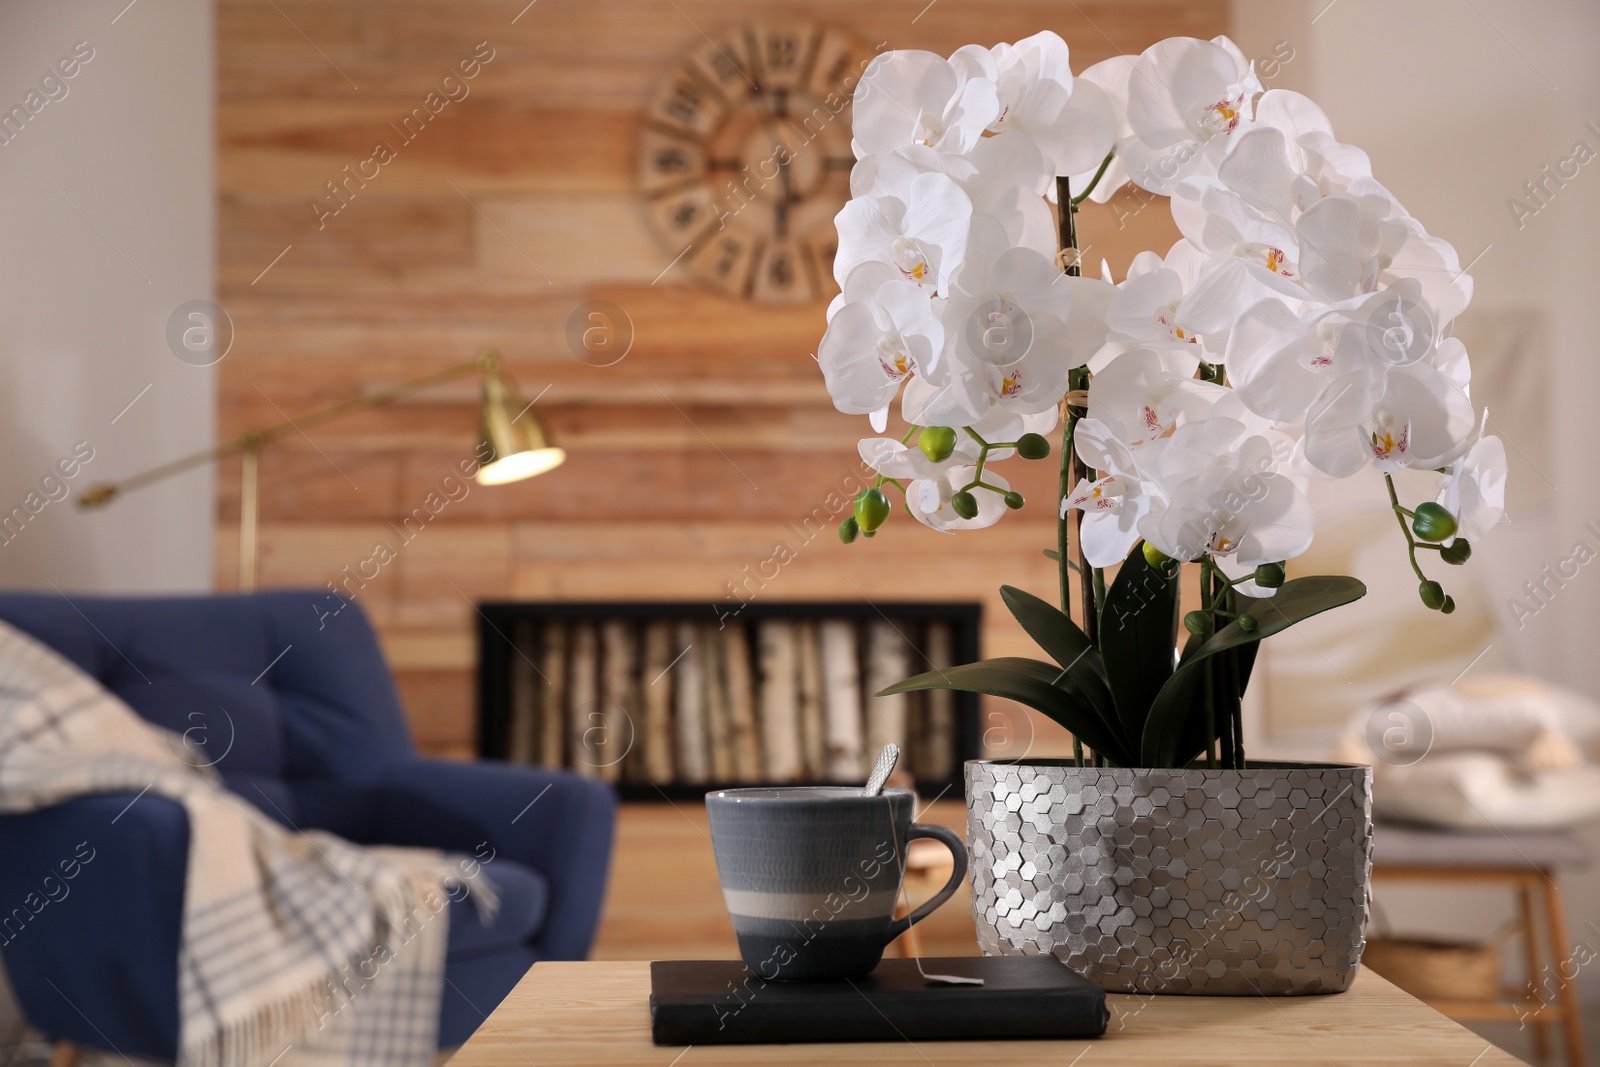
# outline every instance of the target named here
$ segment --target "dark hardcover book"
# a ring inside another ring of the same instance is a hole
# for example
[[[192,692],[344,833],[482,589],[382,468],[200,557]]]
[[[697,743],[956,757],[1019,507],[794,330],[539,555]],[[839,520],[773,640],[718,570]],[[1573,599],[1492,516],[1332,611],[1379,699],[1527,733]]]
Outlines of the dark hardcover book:
[[[885,959],[871,975],[856,979],[820,982],[765,981],[738,961],[658,961],[651,964],[652,993],[650,999],[653,1043],[661,1045],[787,1043],[957,1039],[1078,1038],[1102,1036],[1109,1018],[1104,992],[1051,956],[999,956],[920,959]],[[926,980],[922,972],[984,979],[984,986],[956,985]]]

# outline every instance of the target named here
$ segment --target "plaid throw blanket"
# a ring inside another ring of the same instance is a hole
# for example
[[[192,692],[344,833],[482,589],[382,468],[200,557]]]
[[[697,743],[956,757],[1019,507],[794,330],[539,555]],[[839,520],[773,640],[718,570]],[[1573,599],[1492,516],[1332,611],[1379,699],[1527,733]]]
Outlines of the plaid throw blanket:
[[[180,1067],[379,1067],[424,1067],[434,1058],[448,924],[446,890],[466,890],[458,869],[440,854],[423,850],[360,848],[322,831],[290,832],[226,790],[179,736],[151,725],[73,665],[9,626],[0,623],[0,812],[20,813],[91,793],[126,792],[167,797],[184,805],[191,832],[179,961]],[[491,916],[497,900],[485,879],[473,879],[469,889],[482,917]]]

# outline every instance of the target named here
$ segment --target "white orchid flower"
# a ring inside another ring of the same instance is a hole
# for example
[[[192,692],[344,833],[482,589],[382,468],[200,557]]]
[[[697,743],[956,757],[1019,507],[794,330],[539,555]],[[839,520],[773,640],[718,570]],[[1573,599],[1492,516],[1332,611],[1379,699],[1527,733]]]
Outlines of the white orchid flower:
[[[1391,193],[1373,179],[1369,157],[1358,148],[1338,142],[1324,113],[1304,95],[1286,90],[1268,90],[1257,103],[1253,128],[1240,134],[1218,168],[1218,179],[1266,218],[1286,226],[1313,204],[1328,195],[1380,195],[1395,202],[1396,213],[1404,213]]]
[[[1125,445],[1136,446],[1171,436],[1181,423],[1209,417],[1215,405],[1229,393],[1224,386],[1195,379],[1179,353],[1136,348],[1119,356],[1091,380],[1088,392],[1089,418],[1112,431]],[[1094,436],[1084,439],[1075,434],[1079,442],[1079,455],[1094,469],[1105,469],[1112,465],[1101,454],[1091,459],[1082,446],[1084,441],[1097,442]],[[1130,468],[1118,465],[1127,474]]]
[[[1004,502],[1004,493],[1010,489],[1009,481],[986,467],[983,480],[986,486],[993,486],[998,492],[982,486],[971,491],[978,505],[978,513],[972,519],[964,519],[955,513],[950,502],[955,493],[972,478],[976,471],[975,464],[951,467],[946,477],[934,479],[918,479],[907,486],[907,505],[914,517],[931,528],[941,532],[982,529],[995,524],[1008,511]]]
[[[1246,310],[1231,331],[1225,355],[1228,377],[1232,386],[1251,411],[1281,423],[1301,423],[1334,374],[1333,353],[1336,347],[1332,321],[1307,321],[1279,299],[1267,299]]]
[[[977,445],[969,438],[958,434],[956,446],[950,457],[943,461],[933,461],[915,445],[908,445],[892,438],[863,438],[858,445],[858,452],[864,463],[881,475],[899,480],[945,478],[957,467],[972,468],[977,458]]]
[[[915,144],[867,156],[856,163],[851,172],[851,196],[858,199],[888,196],[907,204],[913,200],[912,182],[922,175],[934,173],[946,175],[966,192],[974,213],[988,214],[999,219],[1012,243],[1054,255],[1057,239],[1054,219],[1042,195],[1051,180],[1048,169],[1034,141],[1020,134],[1007,133],[982,139],[968,155],[953,155]]]
[[[944,344],[943,327],[934,314],[928,295],[913,283],[899,279],[892,268],[880,263],[863,263],[851,274],[844,295],[848,298],[832,318],[816,355],[828,390],[838,410],[848,414],[873,414],[880,430],[887,407],[906,380],[915,373],[926,373],[934,366]]]
[[[909,379],[901,396],[901,410],[904,421],[910,425],[960,428],[973,425],[983,417],[982,413],[976,414],[969,410],[966,394],[946,381],[938,385],[921,376]],[[965,434],[958,434],[958,450]]]
[[[1055,219],[1041,193],[1054,187],[1049,166],[1035,140],[1022,134],[1008,132],[985,138],[965,159],[974,166],[974,173],[962,183],[973,204],[974,215],[986,215],[1000,221],[1011,246],[1030,248],[1050,258],[1057,252],[1058,236]]]
[[[936,385],[922,377],[913,377],[908,381],[902,394],[902,416],[907,423],[916,426],[946,426],[960,430],[968,428],[989,442],[1015,441],[1025,433],[1050,434],[1059,424],[1059,409],[1052,407],[1040,412],[1020,414],[998,406],[991,407],[979,418],[967,410],[964,397],[951,385]],[[977,442],[964,431],[957,435],[956,452],[968,454],[975,462],[979,449]],[[1015,455],[1013,449],[995,449],[989,453],[989,464]]]
[[[891,196],[903,201],[910,200],[912,181],[924,173],[942,173],[961,185],[977,173],[977,166],[967,156],[944,153],[920,144],[906,144],[889,151],[873,153],[857,160],[850,173],[851,197],[856,198]]]
[[[1419,286],[1422,299],[1426,301],[1441,324],[1447,324],[1456,318],[1470,302],[1473,290],[1473,279],[1464,272],[1454,247],[1442,239],[1430,236],[1417,220],[1406,214],[1385,220],[1386,238],[1383,250],[1385,261],[1379,277],[1386,284],[1393,284],[1403,279],[1414,280]]]
[[[1379,276],[1384,267],[1385,243],[1393,243],[1395,235],[1382,224],[1390,215],[1390,203],[1379,196],[1334,195],[1324,198],[1309,207],[1296,221],[1302,276],[1309,292],[1314,298],[1330,303],[1373,292],[1379,287]]]
[[[1387,474],[1406,466],[1433,470],[1451,463],[1470,445],[1475,413],[1469,399],[1446,375],[1424,362],[1390,368],[1377,377],[1361,369],[1331,382],[1311,409],[1306,422],[1304,444],[1306,460],[1321,473],[1340,478],[1351,476],[1368,463]]]
[[[1497,436],[1483,436],[1480,425],[1480,436],[1464,456],[1451,465],[1441,485],[1436,501],[1457,518],[1458,526],[1457,535],[1475,543],[1505,517],[1505,486],[1508,470],[1507,458],[1503,444]]]
[[[967,412],[979,419],[995,404],[1022,415],[1055,407],[1065,390],[1068,373],[1078,362],[1066,325],[1072,308],[1074,287],[1048,257],[1030,248],[1010,247],[1000,222],[987,216],[975,216],[963,268],[955,277],[951,297],[942,309],[950,354],[948,365],[933,381],[949,385],[963,398]]]
[[[963,261],[972,214],[971,201],[956,182],[942,173],[923,173],[909,181],[905,198],[891,195],[853,198],[835,218],[839,239],[834,265],[835,278],[842,287],[850,272],[863,263],[876,261],[890,264],[907,280],[929,291],[947,295],[951,275]]]
[[[1150,507],[1150,501],[1137,484],[1122,476],[1110,474],[1091,481],[1083,478],[1069,495],[1062,499],[1060,517],[1065,519],[1070,510],[1077,509],[1084,512],[1081,528],[1081,540],[1085,558],[1091,567],[1108,567],[1121,563],[1141,537],[1138,526]]]
[[[1090,202],[1105,203],[1130,180],[1121,149],[1135,138],[1128,122],[1128,85],[1138,57],[1126,55],[1110,58],[1087,68],[1078,74],[1073,95],[1082,101],[1081,106],[1095,109],[1108,123],[1112,135],[1113,157],[1102,174],[1099,170],[1102,160],[1071,176],[1069,186],[1076,196],[1095,182],[1087,197]]]
[[[1173,216],[1188,243],[1211,259],[1237,259],[1259,285],[1291,300],[1303,299],[1306,295],[1298,275],[1299,242],[1295,230],[1260,217],[1249,209],[1240,196],[1213,179],[1192,179],[1175,189],[1171,202]]]
[[[1114,144],[1116,116],[1104,93],[1094,86],[1080,94],[1069,65],[1069,49],[1057,33],[1045,31],[1012,44],[998,44],[991,50],[1001,112],[989,129],[994,133],[1009,131],[1025,134],[1037,143],[1053,174],[1069,175],[1096,168]]]
[[[1220,36],[1209,42],[1193,38],[1168,38],[1142,52],[1128,81],[1128,121],[1134,138],[1120,148],[1131,180],[1143,189],[1169,196],[1178,182],[1193,175],[1215,175],[1232,137],[1250,127],[1252,97],[1263,89],[1250,64],[1230,40]]]
[[[1203,336],[1193,319],[1197,312],[1216,321],[1209,299],[1198,304],[1189,302],[1190,295],[1200,289],[1209,265],[1205,256],[1185,239],[1175,243],[1164,258],[1147,251],[1136,256],[1124,281],[1112,299],[1106,313],[1109,340],[1139,346],[1184,350],[1192,360],[1190,374],[1202,358],[1212,361],[1220,358],[1223,346]]]
[[[854,96],[852,125],[853,143],[858,158],[915,143],[948,152],[963,153],[970,150],[999,114],[1000,106],[996,85],[988,78],[971,78],[964,70],[930,51],[898,50],[883,53],[873,60],[861,79]]]
[[[941,462],[932,461],[918,448],[887,438],[862,439],[858,447],[863,462],[886,477],[906,480],[906,506],[918,521],[940,532],[981,529],[994,524],[1007,511],[1002,494],[1011,488],[1006,480],[986,466],[982,482],[999,488],[1000,493],[981,486],[972,490],[979,512],[971,519],[961,519],[950,505],[951,498],[972,480],[976,472],[975,445],[967,437],[970,447],[962,444],[963,435],[958,435],[958,447],[949,458]]]
[[[1455,250],[1446,241],[1430,236],[1414,218],[1398,213],[1398,204],[1383,195],[1330,195],[1316,202],[1296,219],[1303,278],[1309,292],[1319,299],[1332,303],[1375,292],[1381,287],[1410,277],[1418,283],[1421,293],[1442,324],[1453,320],[1471,299],[1472,279],[1463,273]]]
[[[1384,368],[1431,358],[1464,393],[1470,371],[1465,366],[1465,351],[1458,341],[1439,341],[1437,318],[1422,298],[1420,285],[1407,279],[1386,290],[1329,309],[1316,307],[1297,316],[1286,303],[1272,298],[1253,305],[1238,319],[1227,343],[1226,360],[1230,384],[1252,412],[1281,423],[1303,423],[1310,408],[1333,380],[1356,371],[1380,376]]]
[[[1133,452],[1119,429],[1097,418],[1089,417],[1080,420],[1074,427],[1073,442],[1076,452],[1097,475],[1096,479],[1082,479],[1060,503],[1060,517],[1064,519],[1071,509],[1083,510],[1082,538],[1085,555],[1091,566],[1101,567],[1114,565],[1123,559],[1139,539],[1138,524],[1148,510],[1150,502],[1141,485]]]
[[[1266,435],[1240,436],[1244,425],[1232,419],[1215,419],[1192,425],[1174,439],[1165,466],[1190,474],[1155,498],[1139,526],[1142,536],[1171,558],[1190,560],[1206,553],[1220,560],[1230,556],[1235,567],[1247,568],[1293,558],[1309,548],[1314,535],[1314,517],[1308,500],[1296,480],[1278,469],[1275,442]]]

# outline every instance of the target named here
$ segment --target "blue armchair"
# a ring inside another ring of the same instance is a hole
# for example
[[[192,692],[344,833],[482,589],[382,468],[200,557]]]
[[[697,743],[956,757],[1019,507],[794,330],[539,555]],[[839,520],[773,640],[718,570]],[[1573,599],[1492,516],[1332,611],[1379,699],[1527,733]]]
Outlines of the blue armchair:
[[[153,723],[189,737],[234,791],[289,828],[328,830],[356,843],[423,846],[476,855],[503,897],[500,912],[485,928],[468,898],[452,903],[445,992],[440,1009],[440,1047],[463,1042],[537,959],[582,959],[594,937],[609,863],[616,803],[609,787],[571,774],[504,765],[423,759],[416,752],[373,630],[355,604],[329,616],[318,591],[277,591],[252,595],[149,599],[0,595],[0,617],[77,664]],[[0,816],[0,955],[29,1024],[55,1040],[171,1061],[177,1049],[177,960],[189,833],[183,807],[161,797],[128,793],[86,797],[28,814]]]

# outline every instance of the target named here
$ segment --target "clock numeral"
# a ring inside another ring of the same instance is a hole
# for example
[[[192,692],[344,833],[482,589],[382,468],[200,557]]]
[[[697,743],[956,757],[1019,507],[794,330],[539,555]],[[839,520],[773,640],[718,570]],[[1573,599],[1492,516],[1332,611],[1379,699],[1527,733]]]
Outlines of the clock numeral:
[[[769,284],[780,287],[786,287],[794,283],[795,275],[795,265],[786,251],[769,260],[767,273]]]
[[[669,127],[681,130],[697,137],[705,137],[716,127],[722,118],[723,106],[709,87],[705,86],[689,71],[679,71],[662,89],[652,103],[650,113],[655,120]]]
[[[767,70],[775,72],[786,72],[792,70],[797,64],[800,56],[801,42],[797,34],[770,35],[766,40],[766,53],[764,60]]]
[[[831,95],[850,100],[864,72],[873,57],[873,53],[849,35],[836,31],[826,31],[818,45],[817,54],[808,88],[812,95],[834,107],[838,105],[827,99]]]
[[[756,250],[753,241],[732,232],[725,231],[705,242],[704,247],[690,254],[689,265],[695,274],[726,295],[743,297],[749,288]]]
[[[730,33],[708,42],[696,51],[693,58],[693,66],[711,84],[715,86],[725,99],[736,103],[751,93],[757,80],[753,70],[749,50],[741,34]]]
[[[688,153],[681,149],[675,148],[665,148],[657,151],[653,158],[653,165],[657,171],[665,173],[681,173],[689,170],[691,165]]]
[[[712,191],[706,182],[696,182],[683,190],[654,200],[648,206],[648,217],[653,227],[661,237],[665,246],[675,255],[687,243],[697,240],[701,234],[708,231],[715,232],[718,220],[718,211]]]
[[[777,240],[767,244],[757,270],[752,294],[757,300],[774,303],[797,303],[811,300],[813,293],[813,287],[804,262],[802,248],[792,241]]]
[[[642,135],[640,145],[640,182],[645,192],[652,193],[683,184],[686,180],[702,177],[709,170],[702,146],[650,128]]]
[[[756,38],[759,43],[759,55],[762,75],[759,80],[765,90],[787,89],[792,90],[801,88],[805,82],[804,76],[811,59],[816,32],[806,28],[766,28],[757,30]]]

